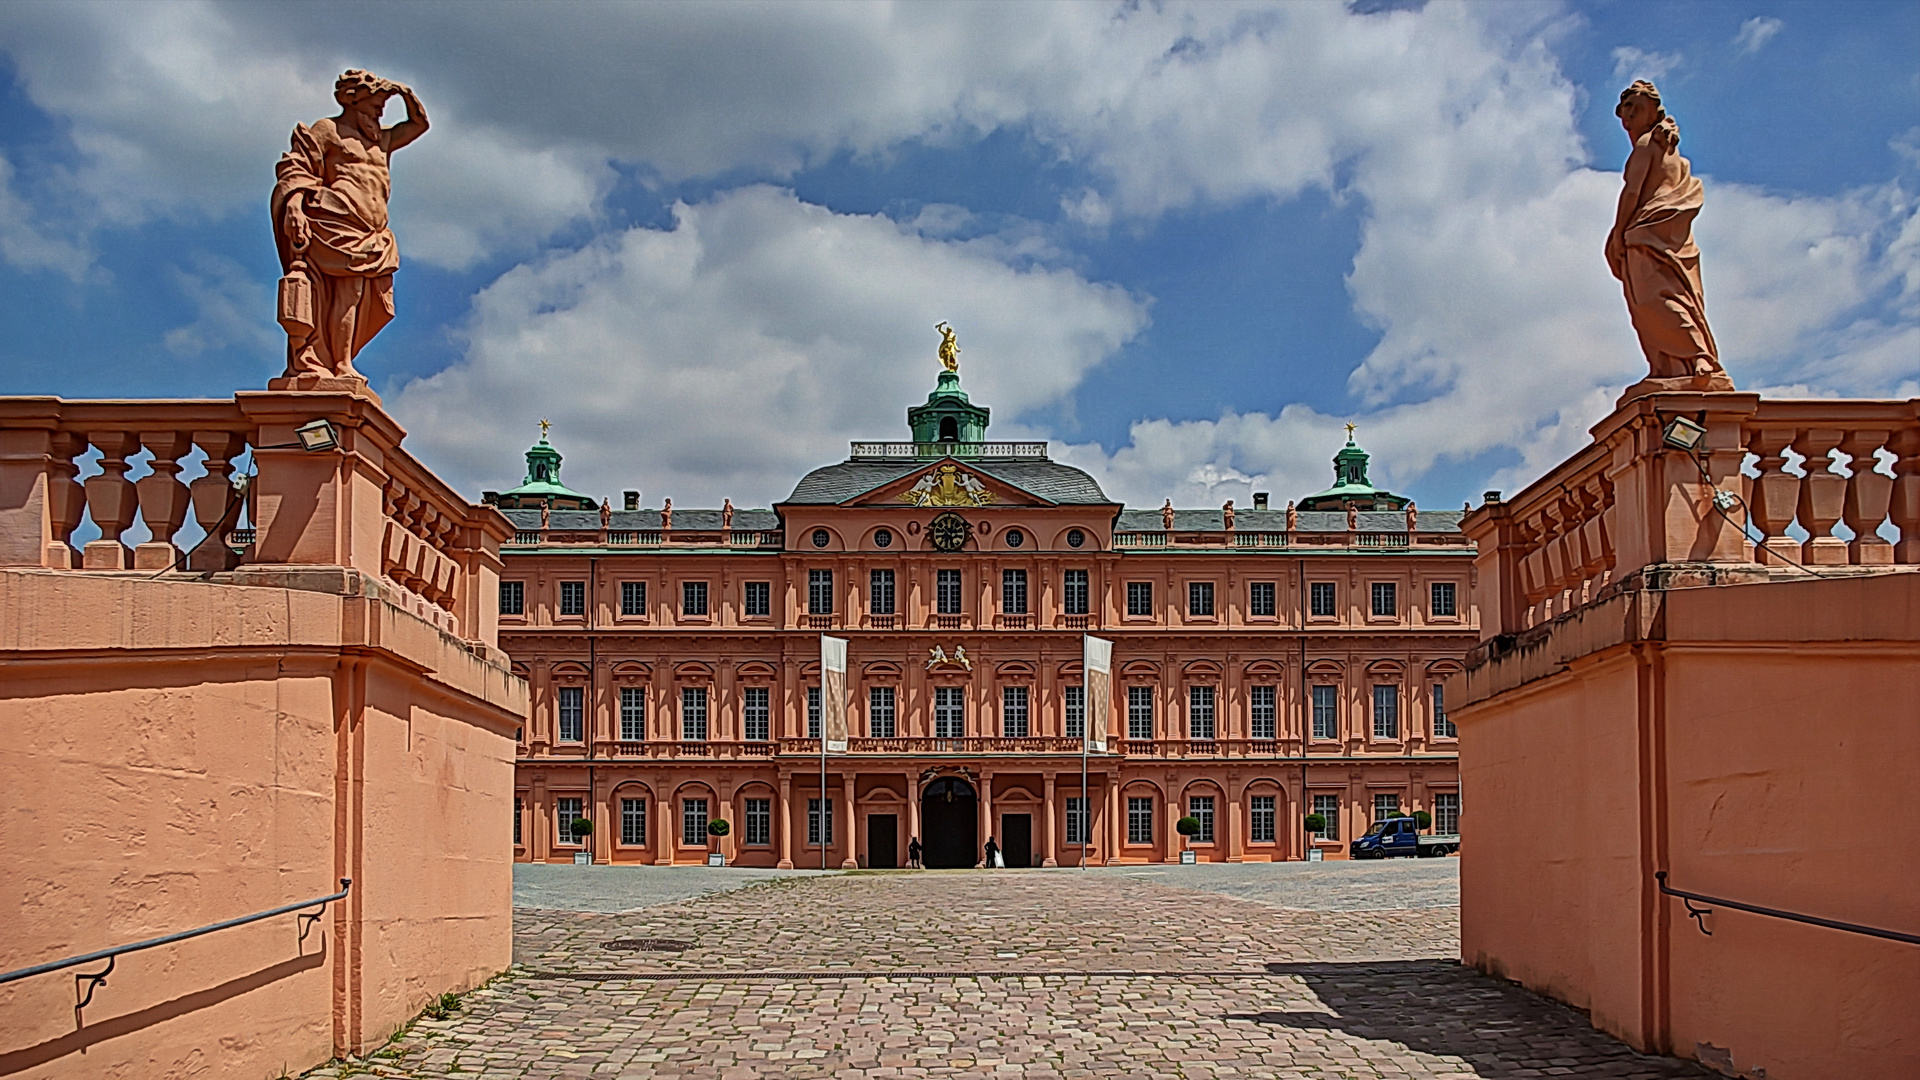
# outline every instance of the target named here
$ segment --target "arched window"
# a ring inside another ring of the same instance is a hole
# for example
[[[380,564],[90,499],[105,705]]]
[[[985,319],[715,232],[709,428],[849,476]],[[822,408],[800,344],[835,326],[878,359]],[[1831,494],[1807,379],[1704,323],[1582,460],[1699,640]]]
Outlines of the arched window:
[[[939,441],[949,442],[958,441],[958,430],[956,418],[951,417],[941,419],[939,433]]]

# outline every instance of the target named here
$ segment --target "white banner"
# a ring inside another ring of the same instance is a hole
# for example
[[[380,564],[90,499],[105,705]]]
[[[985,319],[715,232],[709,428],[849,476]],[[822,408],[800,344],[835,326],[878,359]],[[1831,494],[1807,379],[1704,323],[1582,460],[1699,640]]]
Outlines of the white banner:
[[[1090,752],[1107,752],[1107,734],[1112,705],[1112,641],[1087,635],[1083,639],[1084,704],[1085,708],[1085,749]]]
[[[821,638],[821,661],[822,679],[821,692],[822,732],[825,752],[845,753],[848,748],[847,694],[848,690],[847,668],[848,640],[824,635]]]

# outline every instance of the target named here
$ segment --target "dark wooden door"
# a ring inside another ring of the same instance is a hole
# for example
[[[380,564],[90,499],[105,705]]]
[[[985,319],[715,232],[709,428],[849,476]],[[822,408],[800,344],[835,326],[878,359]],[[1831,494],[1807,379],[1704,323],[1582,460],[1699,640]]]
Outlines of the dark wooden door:
[[[980,860],[982,839],[977,836],[979,813],[974,789],[963,779],[948,777],[936,780],[927,787],[922,799],[923,853],[924,865],[929,869],[974,867]]]
[[[897,815],[868,814],[868,868],[873,869],[890,869],[898,867],[897,843]]]
[[[1031,814],[1002,814],[1001,819],[1001,842],[1005,864],[1009,868],[1027,868],[1033,865],[1032,853]]]

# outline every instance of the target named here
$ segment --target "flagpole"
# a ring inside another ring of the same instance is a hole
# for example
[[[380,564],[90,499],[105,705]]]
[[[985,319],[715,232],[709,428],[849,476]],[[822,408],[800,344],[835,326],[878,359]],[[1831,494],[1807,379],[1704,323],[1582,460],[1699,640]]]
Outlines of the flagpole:
[[[819,833],[821,853],[821,870],[828,870],[828,837],[829,821],[826,782],[826,761],[825,700],[824,696],[825,680],[823,670],[822,687],[822,700],[820,738],[820,796],[818,802],[820,817],[820,828]]]

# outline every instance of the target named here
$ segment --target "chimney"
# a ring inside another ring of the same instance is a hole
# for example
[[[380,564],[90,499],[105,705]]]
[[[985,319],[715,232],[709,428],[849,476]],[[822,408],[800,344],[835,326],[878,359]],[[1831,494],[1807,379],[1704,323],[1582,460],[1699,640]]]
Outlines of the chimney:
[[[623,491],[623,508],[627,511],[634,511],[639,509],[639,502],[640,492],[633,490]]]
[[[499,494],[497,491],[483,491],[482,496],[482,505],[494,506],[498,506]]]
[[[1253,504],[1253,509],[1258,510],[1267,510],[1269,507],[1269,492],[1255,492],[1252,494]]]

